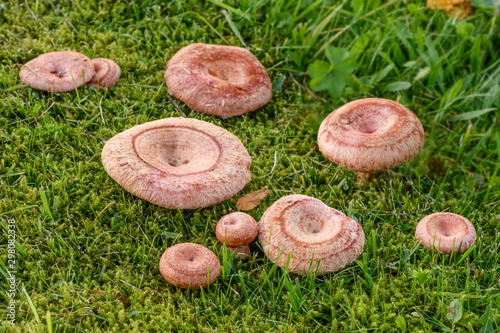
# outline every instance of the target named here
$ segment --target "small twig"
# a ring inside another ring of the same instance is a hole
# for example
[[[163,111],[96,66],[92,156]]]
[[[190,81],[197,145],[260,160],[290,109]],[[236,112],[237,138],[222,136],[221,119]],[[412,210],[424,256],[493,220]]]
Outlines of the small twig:
[[[101,104],[102,106],[102,101],[104,97],[103,95],[100,100],[99,105],[100,114],[103,124],[106,126],[105,120],[104,119]]]
[[[182,117],[186,117],[186,115],[184,113],[177,104],[174,100],[170,95],[170,92],[167,92],[167,97],[174,106],[178,112],[179,112]]]
[[[119,281],[127,285],[136,289],[138,289],[138,288],[121,279],[119,279]]]
[[[323,103],[327,103],[327,100],[318,96],[315,94],[309,89],[303,85],[298,82],[291,73],[292,72],[288,71],[290,77],[295,84],[309,93],[315,100],[319,100],[323,102]]]
[[[340,304],[339,305],[346,313],[350,319],[355,325],[358,329],[359,330],[361,331],[360,325],[359,327],[358,325],[354,320],[347,310]]]
[[[258,179],[266,177],[272,174],[274,171],[276,167],[277,163],[277,151],[275,151],[274,156],[274,164],[271,170],[268,174],[265,175],[257,178],[260,178]]]

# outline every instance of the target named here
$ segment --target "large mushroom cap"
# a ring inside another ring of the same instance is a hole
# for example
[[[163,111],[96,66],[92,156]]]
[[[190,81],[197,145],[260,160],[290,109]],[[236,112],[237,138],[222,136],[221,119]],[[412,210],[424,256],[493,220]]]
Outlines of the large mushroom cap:
[[[329,207],[317,199],[303,195],[289,195],[278,200],[267,209],[259,223],[259,240],[265,253],[271,261],[293,273],[306,274],[309,270],[322,274],[339,270],[351,263],[360,255],[364,247],[365,235],[359,224],[339,211]]]
[[[60,52],[52,52],[41,55],[25,64],[20,71],[20,77],[22,82],[29,85],[33,88],[46,91],[59,92],[68,92],[73,90],[92,80],[95,73],[95,67],[91,60],[81,53],[69,51],[62,51]]]
[[[181,49],[169,60],[166,67],[165,78],[169,91],[176,97],[185,103],[191,109],[205,113],[221,116],[235,116],[250,112],[265,105],[271,100],[272,88],[271,82],[264,67],[252,53],[243,48],[230,46],[212,45],[200,43],[195,43]]]
[[[416,237],[422,245],[430,249],[434,248],[443,253],[463,253],[470,247],[476,238],[476,232],[474,227],[468,219],[457,214],[451,213],[436,213],[425,216],[417,225],[416,230]]]
[[[216,235],[219,241],[230,247],[237,247],[250,244],[257,237],[258,231],[258,225],[254,218],[246,213],[238,212],[233,212],[235,213],[228,214],[222,217],[219,221],[216,227]]]
[[[168,248],[163,254],[160,260],[159,267],[161,273],[168,282],[182,288],[197,289],[208,285],[214,283],[220,274],[221,269],[219,260],[215,254],[206,247],[192,243],[181,243]]]
[[[333,112],[325,118],[320,127],[318,135],[318,145],[320,150],[327,158],[335,163],[356,171],[367,172],[372,172],[389,169],[412,159],[422,148],[424,141],[424,133],[422,125],[417,116],[411,111],[399,103],[391,100],[376,98],[368,98],[354,101],[344,105]]]
[[[117,63],[112,60],[104,58],[98,58],[91,60],[94,64],[96,72],[89,84],[90,85],[97,87],[111,88],[116,84],[121,74],[121,70]]]
[[[138,125],[111,138],[105,145],[102,152],[102,162],[108,174],[129,192],[152,203],[171,209],[191,209],[209,206],[230,198],[243,188],[250,180],[250,170],[251,159],[246,149],[235,135],[220,127],[203,121],[187,118],[169,118]]]

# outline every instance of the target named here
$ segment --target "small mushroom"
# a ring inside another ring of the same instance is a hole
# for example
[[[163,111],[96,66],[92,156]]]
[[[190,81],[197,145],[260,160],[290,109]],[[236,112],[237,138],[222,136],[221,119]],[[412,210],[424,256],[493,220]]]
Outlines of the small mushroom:
[[[457,214],[451,213],[436,213],[425,216],[417,225],[416,230],[416,237],[422,245],[430,249],[434,248],[443,253],[463,253],[470,247],[476,238],[476,232],[474,227],[468,219]]]
[[[227,117],[240,115],[254,110],[265,105],[270,101],[272,94],[272,85],[265,68],[253,54],[245,49],[238,47],[195,43],[181,49],[169,60],[166,67],[165,78],[169,91],[176,97],[185,103],[190,109],[209,114]]]
[[[219,276],[221,269],[219,260],[215,254],[207,248],[198,244],[190,243],[181,243],[168,248],[163,254],[160,260],[159,267],[161,273],[168,282],[176,286],[187,289],[198,289],[214,283]]]
[[[112,60],[104,58],[99,58],[91,60],[95,66],[96,72],[93,78],[89,83],[90,86],[109,88],[113,87],[117,82],[121,74],[121,70],[117,63]]]
[[[250,169],[251,159],[246,149],[236,136],[222,128],[204,121],[188,118],[168,118],[139,125],[125,131],[108,140],[102,151],[102,163],[108,174],[129,192],[152,203],[171,209],[192,209],[209,206],[230,198],[242,189],[250,181]]]
[[[94,77],[95,71],[95,67],[91,60],[81,53],[69,51],[63,51],[59,52],[52,52],[41,55],[25,64],[20,71],[20,78],[23,83],[31,86],[32,88],[51,92],[67,92],[72,91],[77,88],[90,81]]]
[[[358,223],[341,212],[331,208],[318,199],[303,195],[288,195],[274,202],[266,211],[259,222],[259,234],[258,238],[266,255],[274,263],[290,272],[300,274],[306,274],[310,271],[319,275],[337,271],[354,261],[361,253],[364,247],[365,237],[363,230]]]
[[[254,218],[246,213],[238,212],[233,212],[235,213],[228,214],[222,217],[219,221],[216,227],[216,235],[219,241],[226,244],[231,251],[238,255],[243,259],[250,256],[251,252],[248,246],[252,241],[254,241],[258,234],[258,225]]]
[[[325,118],[320,127],[318,135],[318,145],[320,150],[327,158],[335,163],[356,171],[358,182],[371,181],[373,172],[389,169],[400,164],[410,161],[423,147],[424,139],[424,132],[421,122],[414,113],[399,103],[391,100],[376,98],[368,98],[354,101],[342,106]]]

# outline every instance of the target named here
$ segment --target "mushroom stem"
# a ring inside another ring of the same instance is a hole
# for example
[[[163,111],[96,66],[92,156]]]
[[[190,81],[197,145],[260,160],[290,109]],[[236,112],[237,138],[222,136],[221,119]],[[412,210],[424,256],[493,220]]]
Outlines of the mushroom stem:
[[[358,184],[371,182],[373,178],[373,173],[371,172],[363,172],[357,171],[357,182]]]

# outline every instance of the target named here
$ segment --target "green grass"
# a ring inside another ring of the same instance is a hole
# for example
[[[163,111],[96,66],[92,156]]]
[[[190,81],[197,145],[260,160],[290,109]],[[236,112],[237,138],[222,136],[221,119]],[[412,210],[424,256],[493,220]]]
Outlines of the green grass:
[[[0,218],[16,219],[17,259],[16,327],[5,322],[7,243],[6,222],[1,222],[0,330],[8,332],[103,332],[238,331],[427,332],[435,331],[497,332],[500,326],[500,131],[500,28],[494,15],[482,9],[464,21],[425,8],[425,2],[366,0],[328,1],[324,0],[198,1],[77,1],[9,1],[0,5]],[[167,60],[180,48],[195,42],[248,46],[267,69],[275,88],[272,101],[262,109],[229,120],[190,111],[181,101],[176,101],[186,116],[204,120],[228,129],[239,137],[252,156],[252,180],[237,197],[269,185],[269,195],[259,207],[249,212],[258,220],[270,204],[284,195],[295,193],[312,196],[360,221],[366,235],[365,250],[356,262],[339,272],[319,277],[289,275],[266,259],[258,243],[251,244],[254,257],[246,263],[229,256],[217,241],[214,231],[217,220],[236,207],[236,197],[206,209],[180,212],[157,207],[126,192],[105,173],[99,157],[105,141],[125,129],[155,119],[180,116],[168,98],[163,76]],[[335,108],[351,100],[365,97],[382,97],[400,101],[420,117],[426,133],[425,147],[413,161],[377,175],[373,184],[357,186],[355,173],[328,161],[319,151],[315,140],[320,122]],[[19,67],[39,54],[57,50],[76,50],[90,57],[112,58],[122,67],[120,85],[108,91],[85,87],[64,95],[37,91],[20,84]],[[221,260],[223,273],[214,285],[199,291],[181,290],[166,283],[158,269],[159,257],[168,246],[187,241],[203,244],[215,252]],[[414,236],[416,223],[427,214],[442,211],[459,213],[472,221],[479,235],[473,249],[462,255],[442,255],[420,247]],[[340,97],[309,90],[306,69],[315,60],[327,61],[324,52],[327,45],[348,49],[358,68]],[[456,299],[462,306],[462,316],[454,319],[448,307]]]

